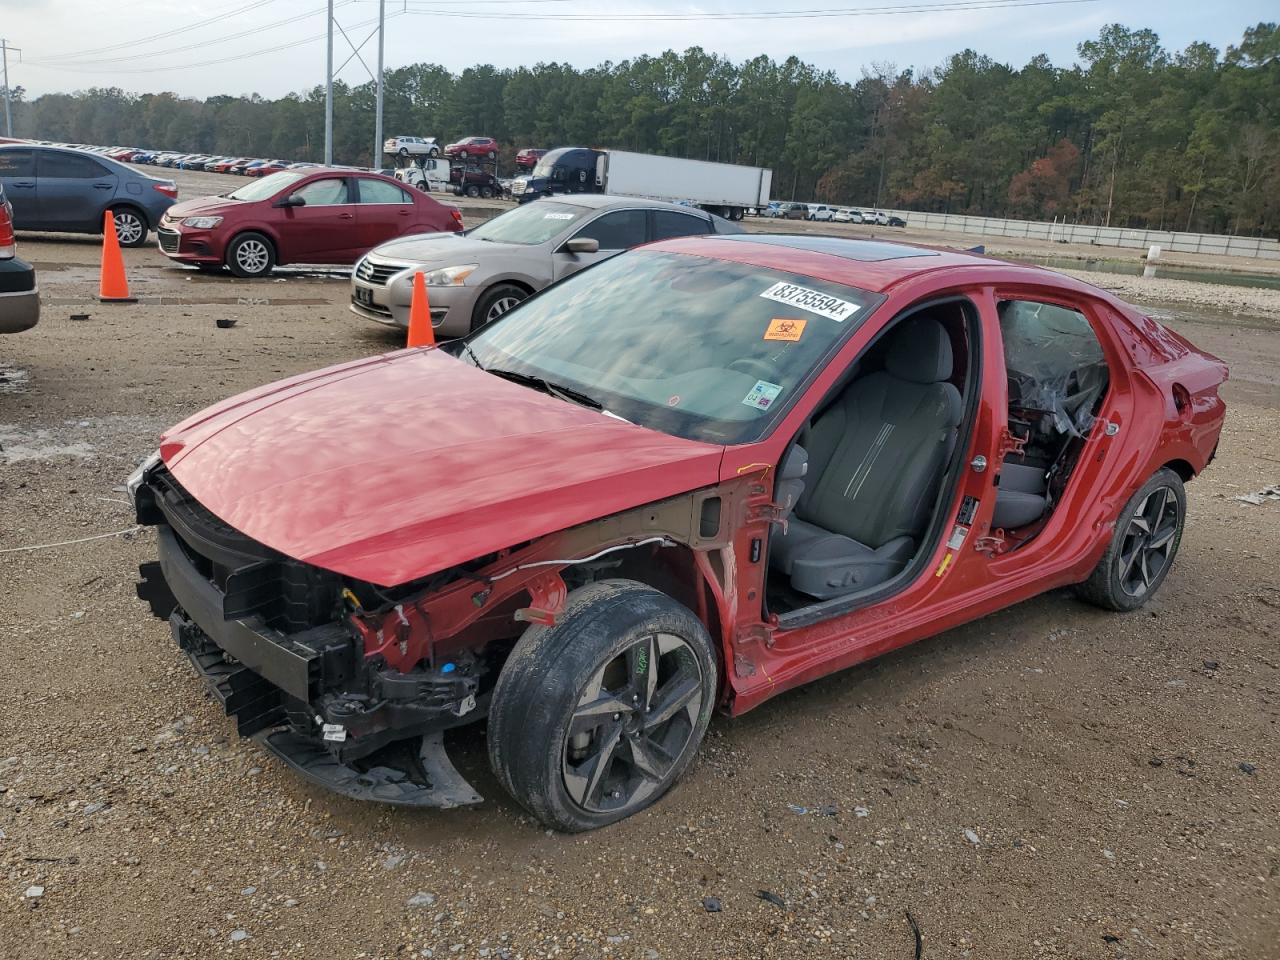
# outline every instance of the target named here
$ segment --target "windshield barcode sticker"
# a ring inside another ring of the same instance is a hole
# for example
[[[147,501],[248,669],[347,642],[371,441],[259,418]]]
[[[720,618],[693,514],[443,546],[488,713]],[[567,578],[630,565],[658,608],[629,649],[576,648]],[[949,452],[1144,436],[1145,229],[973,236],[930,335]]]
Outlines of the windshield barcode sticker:
[[[798,307],[841,323],[858,309],[858,305],[816,290],[785,282],[778,282],[759,296],[792,306]]]
[[[574,214],[570,212],[549,212],[544,215],[543,219],[560,220],[573,220]]]

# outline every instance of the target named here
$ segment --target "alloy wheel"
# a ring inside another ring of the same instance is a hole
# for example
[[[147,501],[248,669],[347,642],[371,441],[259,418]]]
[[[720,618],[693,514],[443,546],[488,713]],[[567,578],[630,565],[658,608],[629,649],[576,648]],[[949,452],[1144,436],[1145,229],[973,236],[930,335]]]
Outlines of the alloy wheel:
[[[1128,523],[1117,557],[1117,573],[1121,589],[1131,597],[1141,597],[1157,584],[1169,564],[1180,521],[1178,501],[1173,491],[1168,487],[1160,486],[1151,491],[1143,500]]]
[[[241,243],[237,249],[235,255],[237,263],[245,272],[255,274],[261,272],[266,268],[269,258],[269,253],[266,247],[261,241],[250,239]]]
[[[567,732],[562,763],[562,777],[567,794],[580,808],[595,813],[614,813],[643,805],[650,797],[664,789],[696,732],[703,700],[702,667],[685,639],[670,633],[657,633],[646,637],[612,657],[596,671],[581,692]]]
[[[143,238],[145,230],[144,224],[136,214],[129,211],[119,211],[113,213],[113,220],[118,241],[121,245],[129,246],[137,243]]]
[[[508,296],[500,298],[492,303],[487,312],[484,319],[485,324],[492,323],[511,309],[521,302],[520,298]]]

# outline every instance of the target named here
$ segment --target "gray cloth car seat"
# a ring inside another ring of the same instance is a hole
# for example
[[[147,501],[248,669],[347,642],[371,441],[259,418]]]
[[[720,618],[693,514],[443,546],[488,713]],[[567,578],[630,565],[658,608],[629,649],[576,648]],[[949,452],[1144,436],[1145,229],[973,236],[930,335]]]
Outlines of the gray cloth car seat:
[[[793,589],[820,600],[863,589],[892,577],[910,560],[930,516],[941,476],[954,448],[963,406],[959,392],[950,382],[954,361],[948,332],[937,320],[923,316],[907,320],[890,334],[884,369],[854,380],[800,438],[809,459],[808,480],[785,531],[775,534],[770,551],[770,564],[789,577]]]

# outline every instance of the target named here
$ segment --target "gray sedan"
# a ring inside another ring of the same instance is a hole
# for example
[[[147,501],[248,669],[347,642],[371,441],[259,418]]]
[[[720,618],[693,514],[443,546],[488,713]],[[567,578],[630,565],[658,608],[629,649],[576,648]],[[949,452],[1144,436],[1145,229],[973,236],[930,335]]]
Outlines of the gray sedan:
[[[0,181],[13,207],[15,229],[22,230],[101,234],[106,210],[112,211],[117,237],[122,246],[137,247],[146,244],[148,232],[157,225],[162,214],[176,201],[178,191],[174,181],[151,177],[104,156],[73,149],[18,144],[0,146]]]
[[[404,237],[378,246],[359,260],[353,270],[351,311],[378,323],[407,327],[414,273],[424,273],[433,327],[439,337],[456,337],[490,322],[552,282],[637,245],[671,237],[702,234],[734,234],[744,232],[738,225],[695,208],[649,200],[587,194],[540,199],[509,211],[463,234],[432,234]]]

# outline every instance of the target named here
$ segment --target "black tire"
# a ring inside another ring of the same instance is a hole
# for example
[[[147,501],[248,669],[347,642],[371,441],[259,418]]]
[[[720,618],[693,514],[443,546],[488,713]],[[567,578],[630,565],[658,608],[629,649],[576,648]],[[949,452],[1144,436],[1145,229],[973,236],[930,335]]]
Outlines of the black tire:
[[[1079,597],[1090,603],[1105,609],[1124,612],[1134,610],[1145,604],[1161,585],[1176,557],[1185,523],[1186,507],[1185,492],[1181,478],[1169,468],[1161,468],[1129,499],[1119,516],[1110,544],[1089,578],[1075,589]]]
[[[112,214],[118,242],[121,247],[136,248],[144,246],[147,241],[149,230],[146,217],[135,208],[128,206],[112,207]]]
[[[235,276],[248,279],[264,277],[270,274],[276,262],[276,252],[270,239],[260,233],[248,232],[236,236],[228,246],[225,256],[226,265]]]
[[[493,188],[486,186],[481,188],[480,194],[482,198],[488,199],[493,197]]]
[[[665,594],[635,581],[617,579],[595,582],[572,592],[556,627],[531,626],[514,647],[496,684],[488,721],[488,749],[494,774],[521,805],[549,827],[569,832],[594,829],[630,816],[654,803],[680,778],[695,754],[708,726],[717,690],[717,663],[706,628],[690,611]]]
[[[433,147],[429,149],[428,154],[429,157],[434,158],[439,157],[440,153],[440,149],[437,147]]]
[[[495,160],[497,155],[495,151],[490,151],[487,153],[487,157],[490,161]]]
[[[409,157],[409,152],[406,147],[401,147],[398,152],[401,157]]]
[[[465,196],[472,198],[476,198],[480,196],[480,187],[474,184],[470,184],[465,187]]]
[[[425,193],[429,193],[430,191],[428,183],[425,180],[418,183],[417,187],[420,191]]]
[[[469,155],[467,150],[463,149],[458,152],[459,153],[459,157],[463,159],[467,159]]]
[[[512,284],[497,284],[488,290],[478,299],[473,311],[472,330],[476,330],[494,321],[528,297],[529,293],[524,289]]]

